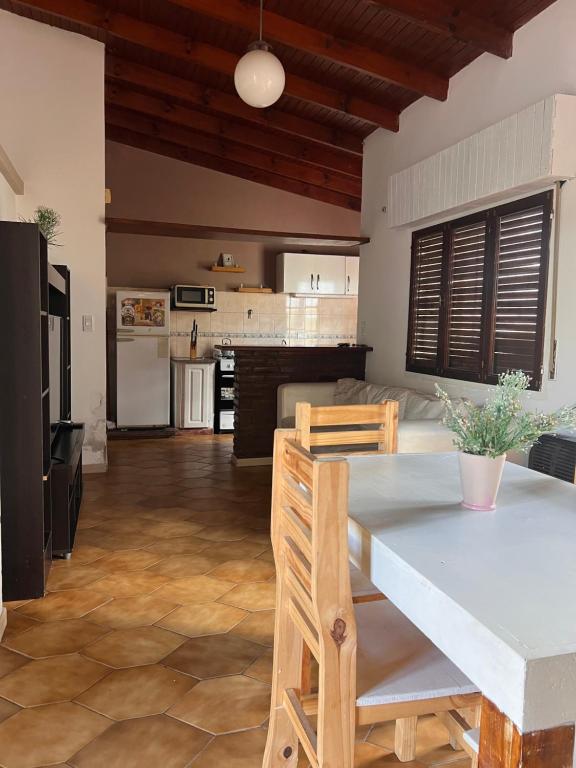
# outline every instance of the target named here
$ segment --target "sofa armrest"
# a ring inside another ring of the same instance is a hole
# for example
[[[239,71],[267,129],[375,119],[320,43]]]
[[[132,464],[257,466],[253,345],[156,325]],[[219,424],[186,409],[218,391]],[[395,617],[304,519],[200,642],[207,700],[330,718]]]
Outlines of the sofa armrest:
[[[301,402],[308,402],[315,406],[333,405],[333,397],[336,386],[336,382],[313,382],[311,383],[289,383],[283,384],[278,387],[277,398],[277,424],[280,428],[286,419],[294,418],[296,403]]]

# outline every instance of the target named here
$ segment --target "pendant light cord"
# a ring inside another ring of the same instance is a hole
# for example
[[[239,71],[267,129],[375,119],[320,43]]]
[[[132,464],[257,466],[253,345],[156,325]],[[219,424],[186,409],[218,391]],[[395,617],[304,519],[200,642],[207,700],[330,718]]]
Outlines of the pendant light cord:
[[[260,0],[260,4],[259,25],[259,41],[262,42],[263,40],[263,0]]]

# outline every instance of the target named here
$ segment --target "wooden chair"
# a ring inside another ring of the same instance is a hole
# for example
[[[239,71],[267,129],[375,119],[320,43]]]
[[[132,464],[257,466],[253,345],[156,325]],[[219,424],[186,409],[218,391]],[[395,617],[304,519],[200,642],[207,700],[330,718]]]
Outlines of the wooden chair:
[[[262,768],[296,767],[301,743],[313,768],[353,768],[355,726],[396,719],[395,752],[401,761],[414,760],[417,716],[477,708],[482,698],[471,682],[417,629],[388,601],[363,603],[354,607],[348,568],[348,462],[342,457],[316,457],[297,444],[295,430],[277,430],[275,438],[272,507],[272,539],[277,570],[277,595],[272,698],[268,738]],[[303,641],[311,650],[320,667],[318,695],[302,696],[300,690]],[[310,716],[316,716],[316,728],[311,724]]]

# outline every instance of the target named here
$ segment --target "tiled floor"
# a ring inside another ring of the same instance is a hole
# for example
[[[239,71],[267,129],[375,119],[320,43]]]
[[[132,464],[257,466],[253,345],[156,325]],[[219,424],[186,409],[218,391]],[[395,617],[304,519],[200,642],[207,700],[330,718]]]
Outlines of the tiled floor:
[[[260,768],[269,706],[274,598],[274,570],[269,538],[270,471],[266,469],[234,469],[230,463],[231,443],[227,438],[179,437],[175,439],[112,442],[110,446],[110,468],[107,475],[88,477],[74,558],[54,563],[46,599],[9,605],[8,627],[0,649],[0,767],[5,768],[38,768],[42,766],[92,768]],[[434,720],[421,720],[418,760],[406,768],[441,766],[468,768],[469,762],[446,745],[446,734]],[[382,768],[399,763],[390,752],[394,726],[387,724],[359,734],[357,768]]]

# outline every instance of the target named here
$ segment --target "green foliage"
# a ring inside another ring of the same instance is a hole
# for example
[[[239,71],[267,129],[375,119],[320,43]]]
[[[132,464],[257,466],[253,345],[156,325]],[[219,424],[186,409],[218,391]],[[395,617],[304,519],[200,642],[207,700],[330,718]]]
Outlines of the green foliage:
[[[58,240],[60,234],[61,216],[53,209],[43,206],[38,206],[35,211],[32,219],[21,219],[28,223],[33,223],[37,224],[41,232],[49,245],[58,247],[62,245]]]
[[[454,442],[456,448],[465,453],[495,458],[511,450],[528,450],[545,433],[553,432],[558,429],[576,426],[576,405],[562,408],[550,414],[526,411],[521,402],[523,394],[529,386],[530,377],[520,371],[504,373],[500,375],[497,387],[482,407],[467,401],[460,405],[454,405],[446,392],[436,385],[437,396],[444,402],[446,408],[445,425],[455,433]]]

